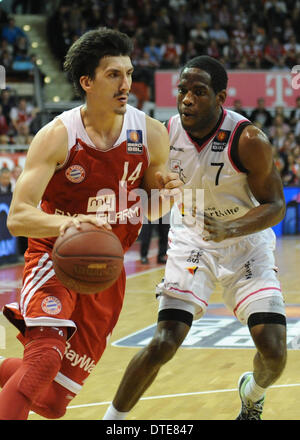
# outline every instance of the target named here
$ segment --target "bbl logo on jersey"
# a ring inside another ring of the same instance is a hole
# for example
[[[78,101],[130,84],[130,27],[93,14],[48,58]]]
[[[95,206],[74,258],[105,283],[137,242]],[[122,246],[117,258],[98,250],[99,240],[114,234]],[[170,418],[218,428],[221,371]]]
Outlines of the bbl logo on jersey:
[[[69,180],[73,183],[79,183],[83,181],[85,177],[85,170],[79,165],[73,165],[69,167],[68,167],[65,173],[66,176],[68,180]]]
[[[222,152],[225,148],[229,139],[231,132],[232,131],[226,130],[219,130],[213,141],[211,150],[217,152]]]
[[[143,135],[142,130],[136,130],[130,129],[128,130],[127,131],[127,153],[132,154],[142,154],[143,152]]]

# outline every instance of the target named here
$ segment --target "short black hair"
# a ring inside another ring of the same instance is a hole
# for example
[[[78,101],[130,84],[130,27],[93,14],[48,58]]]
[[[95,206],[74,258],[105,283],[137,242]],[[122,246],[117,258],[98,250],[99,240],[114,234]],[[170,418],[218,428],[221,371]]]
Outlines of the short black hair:
[[[86,32],[79,39],[75,41],[69,49],[65,57],[64,68],[73,84],[75,89],[79,96],[84,97],[85,93],[80,84],[80,77],[86,75],[93,80],[95,76],[95,71],[98,66],[101,59],[107,56],[131,56],[133,48],[133,43],[129,36],[117,30],[104,27],[100,27],[100,28]]]
[[[226,90],[228,82],[228,76],[226,71],[223,65],[219,61],[209,56],[203,55],[201,56],[195,57],[186,62],[181,71],[180,76],[181,76],[184,70],[188,68],[198,68],[206,72],[210,75],[211,79],[211,84],[213,89],[216,94],[222,90]]]

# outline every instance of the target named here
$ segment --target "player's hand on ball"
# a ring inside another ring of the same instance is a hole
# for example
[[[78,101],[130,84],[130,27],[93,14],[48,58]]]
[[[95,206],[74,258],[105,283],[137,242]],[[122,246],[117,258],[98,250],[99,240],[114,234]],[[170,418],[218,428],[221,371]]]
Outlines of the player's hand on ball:
[[[93,215],[87,215],[81,214],[75,217],[70,217],[70,219],[65,220],[60,227],[59,231],[59,235],[62,236],[66,231],[69,227],[74,226],[79,230],[81,229],[81,223],[90,223],[98,227],[102,227],[110,231],[112,229],[110,225],[102,219]]]

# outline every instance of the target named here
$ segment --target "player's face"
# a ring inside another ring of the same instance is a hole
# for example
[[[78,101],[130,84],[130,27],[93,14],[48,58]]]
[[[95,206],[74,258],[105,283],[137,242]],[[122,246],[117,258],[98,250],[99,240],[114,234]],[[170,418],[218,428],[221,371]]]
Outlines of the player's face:
[[[88,97],[98,102],[100,106],[106,110],[110,111],[110,110],[117,114],[124,114],[126,111],[126,106],[132,82],[133,67],[130,58],[127,56],[108,56],[103,58],[102,58],[96,70],[94,79],[88,81],[89,87],[85,89]]]
[[[182,124],[185,130],[196,136],[198,132],[201,137],[206,134],[204,131],[210,132],[219,117],[221,101],[218,93],[217,96],[211,86],[211,79],[209,73],[197,68],[188,68],[183,71],[179,81],[178,88],[177,105]]]

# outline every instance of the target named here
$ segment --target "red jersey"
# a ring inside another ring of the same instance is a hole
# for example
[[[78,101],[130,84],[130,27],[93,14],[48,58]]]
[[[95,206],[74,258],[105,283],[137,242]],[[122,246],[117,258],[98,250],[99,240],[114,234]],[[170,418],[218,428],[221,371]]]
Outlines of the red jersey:
[[[83,124],[79,107],[64,112],[58,117],[66,127],[68,134],[68,156],[64,164],[58,167],[50,181],[45,191],[40,204],[41,209],[48,213],[75,216],[79,214],[93,214],[103,218],[111,224],[113,232],[118,236],[125,252],[136,239],[141,226],[142,218],[141,208],[138,195],[133,191],[140,186],[144,174],[149,164],[145,114],[129,105],[127,106],[122,129],[118,139],[112,147],[104,151],[97,149],[89,137]],[[29,239],[29,250],[43,250],[53,246],[56,237],[45,239]]]
[[[88,136],[81,118],[80,107],[67,111],[58,116],[68,130],[68,155],[64,164],[58,167],[45,190],[39,208],[48,213],[74,216],[80,214],[96,214],[107,219],[126,251],[137,238],[142,219],[141,208],[135,193],[149,164],[146,127],[146,118],[144,113],[128,105],[119,138],[112,147],[105,151],[98,150]],[[19,339],[26,345],[25,327],[38,326],[48,326],[67,327],[69,338],[60,371],[54,380],[75,395],[100,358],[106,346],[107,340],[116,325],[124,300],[126,276],[124,267],[119,279],[109,288],[99,293],[91,295],[81,295],[64,287],[56,278],[51,257],[52,247],[56,237],[39,239],[29,239],[29,247],[25,254],[25,263],[22,288],[19,302],[5,305],[3,313],[20,331]]]

